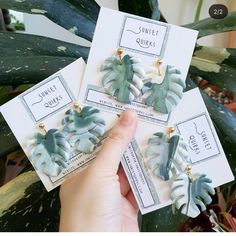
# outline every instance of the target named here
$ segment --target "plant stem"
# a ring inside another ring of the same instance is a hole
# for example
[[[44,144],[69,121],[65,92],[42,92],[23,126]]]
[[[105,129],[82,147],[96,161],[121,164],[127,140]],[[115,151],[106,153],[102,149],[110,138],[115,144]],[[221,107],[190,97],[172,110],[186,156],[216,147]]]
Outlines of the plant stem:
[[[203,1],[204,0],[199,0],[198,2],[197,9],[195,14],[194,23],[197,23],[199,21],[201,9],[202,9]]]

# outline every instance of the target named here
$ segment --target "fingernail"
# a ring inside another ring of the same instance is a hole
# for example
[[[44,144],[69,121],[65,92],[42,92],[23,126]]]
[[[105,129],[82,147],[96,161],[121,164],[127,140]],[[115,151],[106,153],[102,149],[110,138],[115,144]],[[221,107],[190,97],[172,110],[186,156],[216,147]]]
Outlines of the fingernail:
[[[135,121],[136,123],[137,117],[137,115],[135,111],[129,109],[129,110],[124,111],[121,115],[119,122],[122,126],[131,126]]]

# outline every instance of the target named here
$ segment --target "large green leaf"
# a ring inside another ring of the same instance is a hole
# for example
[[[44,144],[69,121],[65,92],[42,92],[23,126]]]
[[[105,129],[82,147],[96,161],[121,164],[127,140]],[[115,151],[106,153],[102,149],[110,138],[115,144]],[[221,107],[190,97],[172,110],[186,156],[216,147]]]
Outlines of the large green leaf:
[[[0,87],[0,106],[17,96],[23,92],[28,89],[33,85],[31,84],[27,84],[25,85],[18,86],[15,88],[12,87],[14,86],[6,86]]]
[[[181,224],[185,223],[188,217],[180,213],[180,211],[175,210],[175,213],[172,212],[172,206],[168,206],[163,208],[162,208],[150,213],[146,214],[142,216],[142,220],[141,231],[144,232],[175,232],[179,231]]]
[[[230,55],[228,58],[223,61],[223,63],[224,63],[233,67],[236,68],[236,48],[228,48],[226,49]]]
[[[83,57],[86,61],[87,59],[90,48],[57,40],[45,37],[27,34],[12,33],[8,33],[0,32],[0,55],[5,57],[12,56],[23,56],[21,57],[30,56],[41,56],[45,55],[45,56],[68,57],[76,58]],[[24,61],[22,60],[22,66],[24,65]]]
[[[5,85],[10,85],[31,84],[39,82],[82,56],[86,61],[87,59],[90,48],[53,39],[39,36],[14,33],[0,33],[0,55],[3,55],[0,59],[0,86]]]
[[[146,17],[147,18],[151,18],[157,20],[161,19],[160,18],[160,12],[158,6],[158,1],[156,0],[128,0],[130,1],[124,0],[120,0],[118,1],[119,5],[119,10],[125,12],[140,16]]]
[[[20,148],[20,146],[12,132],[5,120],[1,113],[0,114],[0,158],[4,157],[8,154]]]
[[[183,26],[189,28],[196,30],[200,31],[199,32],[198,38],[214,34],[219,33],[227,32],[236,30],[236,11],[232,11],[234,12],[229,12],[228,16],[222,19],[218,19],[208,18],[202,20],[198,22],[185,25]]]
[[[13,0],[0,0],[0,8],[5,8],[32,14],[40,14],[45,16],[56,23],[73,33],[86,39],[92,42],[93,35],[95,28],[96,23],[95,19],[92,19],[92,15],[97,16],[97,10],[93,10],[98,6],[94,0],[85,0],[81,1],[71,0],[65,1],[67,0],[17,0],[19,1]]]
[[[0,64],[0,86],[7,85],[12,85],[16,86],[22,84],[30,84],[37,83],[41,81],[59,70],[76,60],[76,58],[61,57],[43,56],[26,56],[28,57],[20,56],[16,57],[12,56],[10,57],[1,57]]]
[[[236,48],[223,48],[215,47],[201,46],[197,46],[195,49],[194,56],[205,59],[217,64],[225,64],[232,67],[236,68]]]
[[[59,187],[48,193],[41,182],[42,181],[38,181],[38,177],[34,171],[30,171],[22,174],[2,187],[0,189],[0,231],[7,232],[45,232],[43,231],[52,232],[58,232],[59,228],[59,213],[60,209],[59,192]]]
[[[81,8],[85,11],[86,11],[87,16],[92,20],[93,20],[95,24],[96,24],[98,17],[100,9],[100,7],[96,2],[95,0],[65,0],[67,1],[79,9],[81,9]]]
[[[5,87],[0,87],[0,106],[11,99],[15,97],[13,91],[14,91],[12,87],[13,86],[3,86]]]
[[[236,54],[236,49],[217,48],[211,47],[198,47],[195,51],[193,56],[189,73],[194,76],[201,76],[205,79],[209,81],[210,83],[218,85],[223,88],[236,92],[236,60],[235,62]]]

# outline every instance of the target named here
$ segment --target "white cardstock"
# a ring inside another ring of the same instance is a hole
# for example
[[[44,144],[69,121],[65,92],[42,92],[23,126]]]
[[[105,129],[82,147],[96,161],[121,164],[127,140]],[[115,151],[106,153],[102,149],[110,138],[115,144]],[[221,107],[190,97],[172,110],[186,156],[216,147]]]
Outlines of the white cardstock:
[[[100,70],[101,66],[108,57],[117,56],[116,52],[118,48],[123,48],[123,56],[128,55],[138,58],[142,61],[138,64],[148,72],[151,67],[156,67],[157,59],[161,59],[164,65],[170,65],[178,68],[181,72],[181,79],[185,80],[187,75],[193,52],[197,39],[198,31],[192,30],[186,28],[164,23],[157,21],[125,13],[104,8],[101,8],[95,31],[94,37],[91,47],[80,95],[80,100],[86,104],[94,106],[109,112],[116,113],[129,108],[135,109],[142,120],[157,124],[160,122],[167,123],[169,118],[169,114],[163,114],[152,109],[152,107],[145,105],[141,97],[128,104],[123,104],[116,100],[105,92],[101,82],[103,77],[106,72]]]
[[[0,107],[0,111],[14,134],[19,143],[28,157],[30,157],[30,150],[29,145],[30,141],[36,133],[42,133],[45,132],[38,127],[40,123],[44,124],[46,130],[55,129],[59,130],[63,127],[61,123],[66,111],[73,108],[73,102],[77,102],[80,86],[83,76],[85,65],[83,59],[79,59],[33,87]],[[59,175],[55,177],[48,176],[39,170],[35,169],[37,173],[47,190],[49,191],[58,186],[70,176],[79,171],[84,169],[94,158],[99,148],[99,147],[91,154],[86,154],[75,152],[73,151],[71,156],[67,163],[67,167],[63,169]],[[114,121],[114,114],[111,118],[108,114],[107,118]]]
[[[214,156],[220,154],[220,151],[210,126],[207,114],[204,113],[199,115],[181,123],[177,124],[176,123],[177,130],[178,129],[180,134],[184,137],[188,144],[188,151],[190,154],[192,164]]]
[[[207,174],[212,180],[213,187],[216,187],[231,181],[235,178],[233,175],[214,127],[206,108],[200,93],[198,89],[196,88],[185,93],[177,108],[170,116],[168,125],[175,127],[175,133],[182,135],[186,143],[190,142],[190,146],[188,151],[192,162],[192,174]],[[172,203],[170,199],[170,181],[163,181],[152,172],[147,160],[146,154],[147,142],[150,137],[155,133],[160,132],[166,133],[167,129],[167,126],[160,124],[155,125],[149,122],[144,122],[140,120],[138,126],[135,137],[136,144],[138,147],[138,151],[134,152],[130,151],[124,155],[122,162],[142,214],[146,214],[147,213],[168,205]],[[196,147],[198,147],[199,151],[195,153]],[[194,135],[194,143],[191,143],[193,138]],[[191,106],[194,102],[195,106]],[[195,150],[192,150],[193,146]]]
[[[79,96],[79,100],[85,104],[95,106],[102,110],[105,116],[109,116],[113,113],[117,114],[128,108],[135,109],[139,117],[139,122],[134,140],[128,147],[122,158],[122,164],[127,175],[142,215],[168,205],[172,203],[170,196],[170,181],[163,181],[153,173],[148,165],[147,158],[145,152],[148,140],[155,132],[162,132],[166,133],[167,127],[174,126],[175,132],[181,134],[190,145],[189,152],[192,164],[192,173],[197,173],[206,174],[212,179],[214,187],[221,185],[233,180],[234,178],[215,130],[208,113],[198,88],[185,93],[182,99],[176,108],[169,114],[162,114],[145,105],[140,101],[134,101],[130,104],[123,104],[117,101],[111,96],[104,92],[101,83],[103,72],[100,72],[100,67],[106,58],[116,55],[116,49],[120,47],[124,49],[124,55],[128,54],[142,59],[142,64],[145,69],[151,66],[157,58],[161,57],[165,65],[172,65],[181,70],[184,79],[186,78],[197,36],[197,32],[180,27],[146,19],[128,14],[111,10],[105,8],[101,8],[87,65]],[[107,119],[107,124],[114,123],[113,117],[111,120]]]

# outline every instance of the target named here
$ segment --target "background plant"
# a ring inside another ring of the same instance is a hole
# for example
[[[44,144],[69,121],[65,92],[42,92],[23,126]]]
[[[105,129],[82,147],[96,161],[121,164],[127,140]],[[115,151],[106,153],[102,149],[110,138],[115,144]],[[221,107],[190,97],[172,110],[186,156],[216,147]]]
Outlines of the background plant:
[[[16,178],[7,184],[0,188],[0,231],[58,231],[58,227],[60,206],[58,194],[58,188],[48,193],[39,180],[6,123],[0,114],[0,165],[1,181],[6,180],[6,169],[10,169],[11,165],[19,160],[20,172]],[[87,61],[89,48],[44,37],[7,32],[0,32],[0,104],[2,104],[74,61],[81,56]],[[23,1],[7,0],[0,0],[0,8],[9,9],[30,13],[41,14],[73,33],[86,39],[92,41],[94,31],[100,7],[94,0],[27,0]],[[235,73],[236,67],[236,49],[207,47],[196,45],[187,81],[187,90],[196,87],[196,76],[202,76],[205,80],[236,93]],[[177,211],[174,214],[170,205],[157,211],[139,217],[140,231],[169,231],[212,230],[208,215],[203,213],[196,219],[189,219]],[[236,115],[230,111],[202,91],[203,98],[213,121],[234,175],[236,174]],[[210,208],[216,212],[219,225],[228,231],[236,229],[230,223],[235,215],[234,207],[235,203],[235,181],[221,187],[214,203]],[[183,27],[199,30],[199,38],[218,33],[236,30],[236,12],[230,12],[226,18],[219,20],[209,18],[199,21],[199,7],[195,18],[196,22]],[[154,0],[119,0],[119,9],[128,12],[157,20],[165,21],[158,8],[158,2]]]

